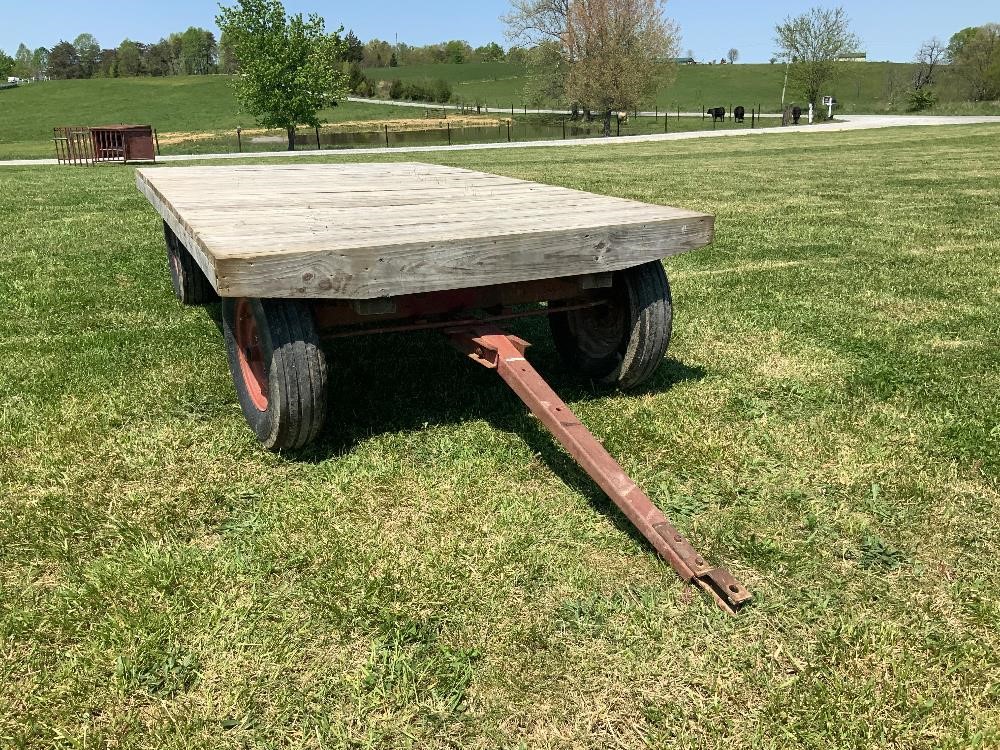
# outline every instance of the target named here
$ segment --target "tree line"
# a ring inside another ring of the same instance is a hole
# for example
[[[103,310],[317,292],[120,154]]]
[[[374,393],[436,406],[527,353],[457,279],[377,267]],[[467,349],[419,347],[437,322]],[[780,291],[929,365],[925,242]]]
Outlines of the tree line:
[[[152,44],[126,39],[114,48],[104,48],[92,34],[82,33],[71,42],[63,40],[51,48],[40,47],[33,50],[22,42],[13,58],[0,51],[0,73],[26,79],[74,79],[146,76],[195,75],[238,72],[239,63],[225,34],[217,41],[212,31],[191,26],[186,31],[174,33]],[[350,30],[342,39],[343,46],[338,53],[338,60],[363,68],[379,68],[423,64],[457,64],[481,62],[525,62],[525,52],[516,48],[509,50],[494,42],[475,48],[462,39],[421,46],[394,44],[378,39],[363,42]]]
[[[93,34],[83,32],[71,42],[62,40],[50,49],[43,47],[31,50],[24,43],[20,44],[13,58],[9,58],[8,74],[27,79],[75,79],[129,77],[136,76],[201,75],[226,71],[228,62],[224,43],[221,48],[211,31],[191,26],[186,31],[171,34],[155,43],[149,44],[127,39],[114,48],[103,48]]]
[[[403,43],[393,44],[376,38],[364,43],[351,31],[344,37],[345,49],[343,53],[344,60],[364,68],[396,67],[402,65],[488,63],[503,62],[524,63],[524,51],[514,47],[508,50],[494,41],[474,49],[466,40],[454,40],[421,46],[413,46]]]

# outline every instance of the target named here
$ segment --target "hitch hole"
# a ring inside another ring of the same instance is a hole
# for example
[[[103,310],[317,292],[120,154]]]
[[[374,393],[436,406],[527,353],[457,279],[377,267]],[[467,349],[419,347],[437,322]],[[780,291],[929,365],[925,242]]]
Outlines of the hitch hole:
[[[679,542],[681,542],[682,541],[682,537],[679,535],[675,535],[674,537],[674,541]]]
[[[734,593],[739,593],[740,590],[738,586],[734,585],[729,585],[729,590]]]
[[[701,558],[699,557],[695,559],[695,561],[696,565],[701,566],[705,564],[705,561]]]

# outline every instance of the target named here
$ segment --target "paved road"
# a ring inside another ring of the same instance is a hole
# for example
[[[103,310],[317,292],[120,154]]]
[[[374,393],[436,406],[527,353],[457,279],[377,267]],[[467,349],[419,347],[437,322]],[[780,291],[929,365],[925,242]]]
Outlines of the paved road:
[[[520,148],[545,148],[579,146],[589,146],[655,142],[720,137],[746,137],[803,133],[821,133],[908,126],[933,126],[993,123],[1000,125],[1000,116],[916,116],[894,115],[851,115],[841,116],[838,122],[796,127],[731,130],[712,130],[662,134],[640,135],[605,138],[601,137],[543,141],[530,141],[505,143],[466,144],[447,146],[422,146],[313,150],[181,155],[166,155],[157,158],[161,162],[177,162],[201,160],[294,157],[341,154],[361,155],[395,153],[416,153]],[[31,166],[57,164],[55,159],[0,161],[0,166]]]

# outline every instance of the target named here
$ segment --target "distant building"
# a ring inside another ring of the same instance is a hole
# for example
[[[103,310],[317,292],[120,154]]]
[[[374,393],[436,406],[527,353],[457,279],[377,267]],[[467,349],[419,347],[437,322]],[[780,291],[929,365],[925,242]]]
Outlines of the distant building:
[[[678,57],[672,59],[671,62],[678,65],[693,65],[697,64],[695,59],[691,57]]]
[[[21,79],[18,77],[13,76],[9,76],[7,79],[7,83],[12,84],[17,84],[21,83]]]
[[[837,56],[836,60],[842,62],[867,62],[867,53],[863,52],[852,52]]]

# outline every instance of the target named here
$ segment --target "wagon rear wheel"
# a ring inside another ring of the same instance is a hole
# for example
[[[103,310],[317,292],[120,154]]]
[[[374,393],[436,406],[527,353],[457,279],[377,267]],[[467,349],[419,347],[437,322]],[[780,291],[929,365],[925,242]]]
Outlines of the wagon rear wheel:
[[[245,418],[263,445],[273,451],[302,448],[317,437],[325,421],[327,397],[327,365],[309,308],[303,303],[287,300],[227,299],[223,301],[223,325],[230,369]]]
[[[167,249],[168,264],[175,296],[184,305],[202,305],[218,302],[220,298],[202,270],[191,255],[179,240],[168,224],[164,220],[163,225]]]
[[[669,284],[661,262],[655,261],[614,273],[612,288],[606,290],[606,304],[597,307],[554,313],[549,316],[555,347],[569,367],[601,383],[627,389],[642,384],[652,376],[664,357],[670,341],[672,324],[672,305]]]

